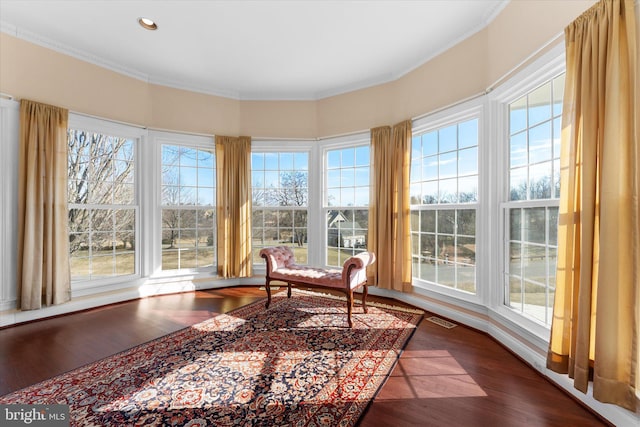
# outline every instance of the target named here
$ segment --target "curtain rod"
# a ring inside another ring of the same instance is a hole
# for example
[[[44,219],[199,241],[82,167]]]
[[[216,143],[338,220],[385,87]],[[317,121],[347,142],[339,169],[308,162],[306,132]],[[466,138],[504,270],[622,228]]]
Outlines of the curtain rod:
[[[554,37],[529,55],[506,73],[499,78],[486,88],[485,93],[488,93],[492,91],[499,85],[522,69],[527,65],[538,57],[546,50],[551,46],[556,44],[564,39],[564,31],[562,31],[554,36]]]
[[[506,80],[521,70],[532,61],[539,57],[541,53],[564,38],[564,31],[556,35],[545,44],[529,55],[515,66],[496,80],[484,90],[461,100],[452,103],[435,109],[427,113],[422,114],[411,119],[413,121],[421,119],[437,113],[483,96],[487,95]]]

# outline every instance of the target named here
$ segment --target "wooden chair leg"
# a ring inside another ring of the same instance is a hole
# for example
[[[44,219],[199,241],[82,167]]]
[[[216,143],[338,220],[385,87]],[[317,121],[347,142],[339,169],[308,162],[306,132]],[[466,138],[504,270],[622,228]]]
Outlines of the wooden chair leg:
[[[347,312],[348,310],[347,316],[349,328],[353,327],[352,319],[353,303],[353,292],[354,291],[350,290],[347,293]]]
[[[291,283],[286,284],[288,285],[287,296],[289,298],[291,298],[292,291],[292,287]]]
[[[271,302],[271,297],[270,282],[271,281],[267,280],[265,286],[265,287],[267,294],[267,301],[265,305],[265,308],[268,309]]]
[[[368,287],[365,283],[365,285],[363,285],[362,304],[363,309],[364,313],[367,313],[367,310],[366,299],[368,295]]]

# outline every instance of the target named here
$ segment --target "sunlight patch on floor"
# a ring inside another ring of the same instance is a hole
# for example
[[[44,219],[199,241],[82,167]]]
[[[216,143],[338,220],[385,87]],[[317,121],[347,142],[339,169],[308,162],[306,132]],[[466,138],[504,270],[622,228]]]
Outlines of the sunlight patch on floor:
[[[389,378],[385,386],[375,399],[379,401],[387,401],[407,399],[446,398],[469,397],[486,397],[487,395],[484,391],[447,350],[422,350],[420,351],[405,351],[402,357]]]

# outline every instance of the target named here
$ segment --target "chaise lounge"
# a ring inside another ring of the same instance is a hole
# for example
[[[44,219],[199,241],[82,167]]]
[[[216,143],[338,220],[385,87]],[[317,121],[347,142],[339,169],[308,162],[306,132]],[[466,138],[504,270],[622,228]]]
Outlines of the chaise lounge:
[[[266,281],[265,286],[267,293],[266,309],[270,306],[271,298],[270,281],[279,281],[287,283],[288,289],[287,295],[290,299],[292,285],[298,285],[334,289],[344,292],[347,298],[347,317],[349,328],[353,327],[351,315],[353,310],[353,291],[362,287],[362,304],[364,312],[367,313],[366,300],[368,293],[366,274],[366,268],[375,262],[375,254],[371,252],[362,252],[347,259],[344,263],[342,269],[326,269],[296,264],[293,252],[288,246],[276,246],[262,249],[259,254],[266,262]]]

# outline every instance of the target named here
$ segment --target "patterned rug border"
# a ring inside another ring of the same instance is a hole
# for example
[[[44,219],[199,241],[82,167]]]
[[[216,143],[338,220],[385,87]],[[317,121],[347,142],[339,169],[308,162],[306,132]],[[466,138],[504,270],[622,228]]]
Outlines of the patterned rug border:
[[[218,313],[205,321],[196,323],[107,356],[72,369],[6,394],[0,397],[0,401],[10,401],[12,395],[28,393],[42,386],[50,385],[57,380],[65,380],[71,375],[79,375],[81,379],[88,372],[98,366],[120,358],[127,358],[140,351],[160,345],[171,336],[189,334],[191,329],[211,320],[227,316],[233,317],[234,313],[238,313],[240,318],[247,312],[258,309],[260,305],[264,304],[266,296],[257,300],[236,308],[225,313]],[[381,373],[383,379],[376,384],[372,383],[368,386],[370,399],[354,403],[343,416],[349,417],[345,414],[350,413],[351,417],[355,416],[356,425],[362,418],[390,376],[406,346],[424,317],[425,312],[421,310],[375,302],[369,302],[367,306],[416,315],[411,322],[414,326],[401,333],[392,350],[397,355],[386,364],[389,368],[386,373]],[[314,291],[296,288],[292,290],[292,296],[305,297],[313,297],[321,299],[346,301],[345,297]],[[289,300],[284,290],[274,293],[274,303],[281,304]],[[344,326],[338,326],[327,325],[327,329],[344,329]],[[353,313],[361,316],[365,313]],[[365,324],[364,329],[369,329]],[[353,417],[350,422],[354,422]]]
[[[425,311],[417,308],[403,307],[401,306],[391,305],[373,301],[374,302],[367,301],[367,307],[372,306],[389,309],[401,312],[416,314],[420,314],[424,315]],[[302,289],[294,288],[291,292],[297,292],[302,293],[306,295],[315,295],[332,299],[340,300],[346,302],[346,297],[327,293],[305,290],[307,289]],[[276,295],[282,294],[285,291],[279,291]],[[354,302],[358,302],[358,300],[354,298]]]
[[[165,339],[169,335],[181,333],[189,330],[205,320],[175,330],[166,334],[143,342],[133,346],[87,363],[60,373],[33,384],[28,385],[0,396],[0,399],[4,397],[28,388],[37,386],[53,379],[67,375],[74,371],[83,369],[94,364],[102,362],[110,358],[124,355],[146,346]],[[418,309],[414,309],[386,304],[377,302],[367,302],[367,307],[372,306],[420,315],[423,315],[416,323],[416,329],[424,318],[425,311]],[[308,296],[317,296],[337,300],[346,301],[346,297],[322,292],[313,291],[297,288],[292,288],[292,297],[296,292]],[[244,310],[256,304],[264,304],[267,298],[266,296],[257,300],[223,313],[218,313],[206,320],[212,319],[218,316],[231,315],[237,311]],[[287,290],[282,290],[273,294],[273,298],[286,298]],[[406,340],[403,347],[405,346],[413,335],[414,330]]]

